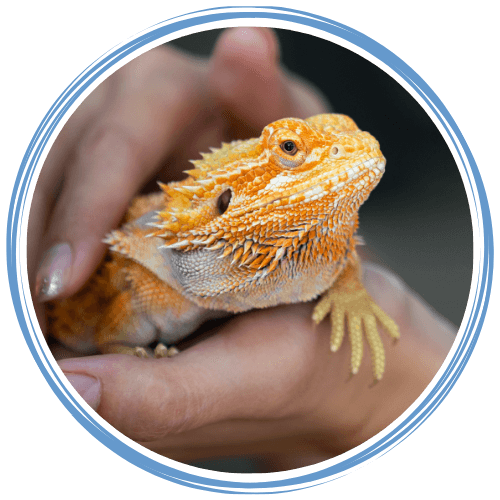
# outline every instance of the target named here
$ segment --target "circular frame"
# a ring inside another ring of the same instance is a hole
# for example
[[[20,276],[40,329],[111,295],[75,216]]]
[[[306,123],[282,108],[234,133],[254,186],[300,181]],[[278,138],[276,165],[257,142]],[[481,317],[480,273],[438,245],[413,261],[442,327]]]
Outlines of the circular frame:
[[[493,264],[493,228],[487,196],[476,162],[457,124],[438,96],[412,68],[387,48],[362,33],[331,19],[295,9],[276,7],[232,7],[220,7],[196,11],[169,19],[133,36],[109,50],[78,75],[52,105],[40,123],[27,148],[17,174],[10,201],[7,224],[7,269],[12,301],[22,333],[32,356],[53,392],[77,422],[90,434],[117,455],[144,471],[177,484],[202,490],[236,494],[266,494],[305,489],[337,479],[382,456],[415,431],[439,406],[460,377],[474,349],[484,322],[491,292]],[[235,21],[242,24],[255,19],[283,21],[322,32],[327,36],[340,38],[361,49],[387,67],[418,94],[432,112],[448,137],[448,143],[453,146],[464,178],[468,183],[469,200],[479,253],[474,268],[475,273],[467,314],[452,352],[432,383],[412,407],[376,439],[370,440],[358,453],[350,452],[343,460],[319,470],[295,470],[286,478],[249,481],[223,480],[180,470],[156,460],[125,443],[96,420],[95,415],[74,396],[52,365],[52,360],[36,330],[37,323],[29,306],[30,297],[25,270],[25,263],[20,261],[23,227],[30,185],[53,135],[73,107],[113,69],[148,46],[152,46],[180,31],[190,29],[217,22]]]

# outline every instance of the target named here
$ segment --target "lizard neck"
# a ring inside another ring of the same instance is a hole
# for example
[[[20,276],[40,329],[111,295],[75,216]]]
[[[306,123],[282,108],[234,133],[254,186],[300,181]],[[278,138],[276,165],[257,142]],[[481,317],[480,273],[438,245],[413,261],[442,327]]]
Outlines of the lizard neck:
[[[358,223],[357,212],[350,218],[329,217],[309,230],[303,239],[303,243],[294,248],[291,244],[285,248],[279,263],[271,272],[263,273],[246,266],[233,265],[230,255],[223,257],[222,251],[199,250],[187,254],[169,251],[164,255],[174,270],[174,287],[178,287],[181,293],[197,304],[205,308],[239,312],[255,308],[263,308],[285,303],[294,303],[307,301],[315,298],[331,286],[348,261],[355,258],[355,240],[354,236]],[[203,274],[199,271],[195,273],[190,271],[195,268],[206,270]]]

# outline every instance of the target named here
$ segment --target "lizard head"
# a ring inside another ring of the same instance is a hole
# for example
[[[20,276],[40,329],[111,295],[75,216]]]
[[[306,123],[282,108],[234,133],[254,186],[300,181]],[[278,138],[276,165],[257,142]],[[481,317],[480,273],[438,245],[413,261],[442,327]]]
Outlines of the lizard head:
[[[336,114],[322,114],[304,120],[291,118],[281,119],[265,127],[259,138],[232,142],[201,156],[202,160],[192,161],[196,168],[187,172],[189,176],[186,180],[161,186],[166,194],[166,209],[159,213],[155,231],[151,235],[165,239],[165,247],[184,252],[200,249],[220,250],[222,257],[230,257],[232,264],[248,266],[259,272],[270,273],[283,257],[315,238],[320,239],[342,232],[341,228],[357,224],[357,210],[378,182],[384,171],[385,163],[377,141],[370,134],[361,131],[349,117]]]

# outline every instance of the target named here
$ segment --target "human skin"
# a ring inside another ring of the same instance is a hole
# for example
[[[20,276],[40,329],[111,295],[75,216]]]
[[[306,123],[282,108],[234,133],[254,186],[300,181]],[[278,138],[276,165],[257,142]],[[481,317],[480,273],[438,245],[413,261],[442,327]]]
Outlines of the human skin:
[[[217,328],[216,332],[170,359],[142,359],[121,355],[104,355],[60,360],[60,366],[81,396],[106,420],[124,434],[155,451],[181,461],[224,455],[253,454],[270,457],[270,471],[316,462],[346,451],[376,434],[406,410],[417,399],[439,369],[453,341],[455,328],[437,315],[390,272],[372,264],[365,267],[364,283],[378,304],[398,322],[402,338],[396,345],[385,339],[387,370],[382,382],[374,385],[367,355],[357,376],[349,377],[349,348],[346,342],[335,355],[329,351],[329,322],[313,327],[311,303],[255,311],[235,317]],[[156,48],[131,62],[102,83],[70,118],[49,154],[38,182],[30,215],[28,241],[28,267],[38,314],[43,326],[43,296],[39,283],[55,269],[63,270],[64,279],[58,297],[69,296],[82,286],[106,251],[101,238],[117,225],[133,195],[153,178],[168,182],[190,166],[186,161],[222,141],[258,135],[264,125],[285,116],[306,117],[325,111],[327,106],[319,93],[281,68],[275,34],[261,27],[225,30],[209,60],[196,59],[167,47]],[[62,242],[62,255],[44,252]]]

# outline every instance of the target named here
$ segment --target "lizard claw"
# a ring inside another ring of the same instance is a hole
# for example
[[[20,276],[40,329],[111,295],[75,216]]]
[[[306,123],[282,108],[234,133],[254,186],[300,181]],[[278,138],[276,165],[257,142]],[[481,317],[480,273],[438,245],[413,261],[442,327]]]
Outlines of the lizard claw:
[[[146,359],[150,357],[146,349],[142,347],[135,347],[133,351],[133,354],[137,357],[141,358]]]
[[[167,348],[164,344],[160,343],[159,342],[154,350],[154,356],[155,358],[159,358],[172,357],[178,354],[179,354],[179,350],[174,346]]]
[[[158,343],[154,350],[153,354],[154,358],[161,358],[172,357],[179,353],[179,351],[176,347],[172,347],[168,348],[162,343]],[[143,347],[137,347],[133,348],[132,354],[139,358],[146,359],[151,358],[150,350]]]

